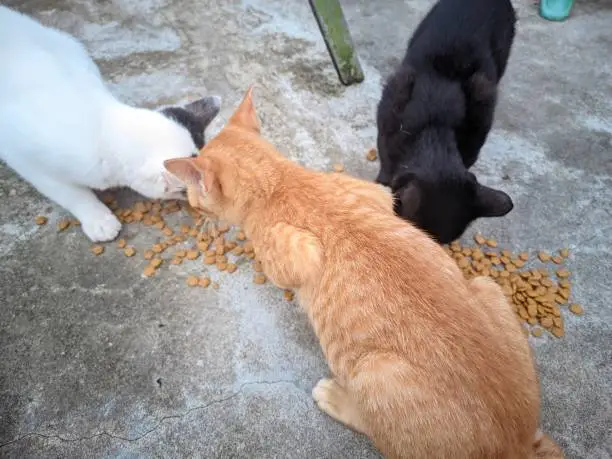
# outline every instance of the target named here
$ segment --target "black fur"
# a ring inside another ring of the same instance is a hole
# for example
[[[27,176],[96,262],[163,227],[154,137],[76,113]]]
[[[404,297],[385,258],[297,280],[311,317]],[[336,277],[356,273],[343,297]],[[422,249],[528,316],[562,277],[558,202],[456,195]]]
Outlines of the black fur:
[[[180,124],[188,130],[198,150],[200,150],[205,145],[205,129],[215,117],[218,113],[220,109],[220,99],[218,98],[209,96],[190,103],[183,107],[168,107],[161,110],[161,113]]]
[[[381,164],[377,182],[391,187],[396,197],[396,212],[426,231],[442,244],[459,238],[472,221],[480,217],[503,216],[513,209],[512,199],[503,192],[481,185],[468,170],[476,161],[493,122],[498,83],[504,75],[515,32],[516,16],[510,0],[440,0],[424,18],[414,33],[402,64],[386,83],[377,109],[378,147]]]

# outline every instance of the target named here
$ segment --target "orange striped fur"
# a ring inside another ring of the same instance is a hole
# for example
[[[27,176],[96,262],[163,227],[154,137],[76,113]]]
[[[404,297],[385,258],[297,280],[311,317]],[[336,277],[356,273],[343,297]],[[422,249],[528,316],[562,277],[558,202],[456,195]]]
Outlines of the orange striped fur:
[[[312,391],[318,407],[340,422],[368,436],[383,454],[390,458],[534,458],[543,442],[538,433],[539,403],[538,385],[529,345],[499,287],[487,277],[466,281],[453,260],[429,237],[393,214],[391,194],[380,186],[342,174],[315,172],[288,160],[261,136],[250,89],[222,132],[205,146],[198,158],[168,160],[167,169],[188,184],[189,203],[204,212],[242,227],[252,243],[267,276],[280,287],[295,289],[302,307],[307,312],[328,362],[333,378],[321,380]]]

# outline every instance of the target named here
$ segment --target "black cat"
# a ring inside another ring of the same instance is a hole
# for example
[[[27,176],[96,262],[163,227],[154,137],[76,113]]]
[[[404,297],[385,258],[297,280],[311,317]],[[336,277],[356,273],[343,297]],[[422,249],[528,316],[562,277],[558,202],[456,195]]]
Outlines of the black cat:
[[[426,231],[442,244],[459,238],[470,223],[480,217],[496,217],[505,215],[513,209],[512,199],[504,192],[481,185],[468,169],[475,163],[493,122],[498,83],[504,74],[515,34],[516,16],[510,0],[440,0],[429,12],[417,28],[410,41],[402,64],[386,83],[377,110],[378,146],[381,168],[376,181],[392,188],[396,196],[396,212]]]

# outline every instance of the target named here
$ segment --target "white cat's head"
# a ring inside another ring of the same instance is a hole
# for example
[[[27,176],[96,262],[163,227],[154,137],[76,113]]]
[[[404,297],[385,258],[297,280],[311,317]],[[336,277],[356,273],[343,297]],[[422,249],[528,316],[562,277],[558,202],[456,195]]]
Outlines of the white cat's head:
[[[158,111],[150,111],[146,116],[146,130],[148,134],[146,138],[146,155],[139,164],[135,167],[131,176],[130,187],[139,193],[151,199],[186,199],[186,189],[184,184],[164,168],[164,161],[183,157],[196,156],[205,143],[205,129],[220,111],[221,98],[217,96],[208,96],[188,104],[183,107],[168,107]]]

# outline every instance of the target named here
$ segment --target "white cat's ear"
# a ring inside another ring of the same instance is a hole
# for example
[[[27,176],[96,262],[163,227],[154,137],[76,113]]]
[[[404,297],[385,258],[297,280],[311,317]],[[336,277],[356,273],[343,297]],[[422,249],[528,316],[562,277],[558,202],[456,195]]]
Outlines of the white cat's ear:
[[[253,89],[253,85],[251,85],[247,91],[242,101],[229,120],[227,124],[232,124],[257,133],[260,133],[260,125],[252,99]]]
[[[202,180],[203,172],[196,163],[195,158],[178,158],[164,161],[164,165],[165,169],[184,183],[190,185],[196,185]]]

